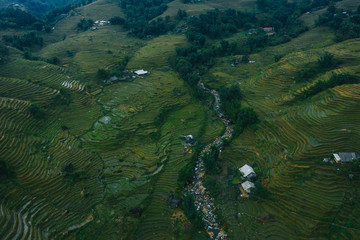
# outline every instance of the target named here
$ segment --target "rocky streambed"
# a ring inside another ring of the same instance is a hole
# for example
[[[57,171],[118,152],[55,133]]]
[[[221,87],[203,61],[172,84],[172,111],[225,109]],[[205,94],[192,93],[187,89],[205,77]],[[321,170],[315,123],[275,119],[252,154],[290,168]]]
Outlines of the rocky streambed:
[[[205,170],[203,158],[206,153],[210,151],[211,147],[214,146],[221,150],[222,150],[223,146],[223,141],[231,138],[233,133],[233,128],[228,119],[226,118],[221,109],[221,102],[220,97],[217,91],[206,88],[201,81],[197,84],[202,89],[213,96],[215,100],[213,106],[219,117],[223,122],[226,128],[224,134],[218,137],[211,143],[204,147],[200,154],[195,166],[193,179],[193,183],[187,187],[187,190],[194,195],[195,199],[195,205],[198,211],[202,213],[204,223],[205,223],[206,230],[212,239],[217,240],[223,240],[227,238],[226,234],[223,230],[214,212],[216,208],[214,204],[214,201],[210,194],[207,190],[204,185],[204,180]]]

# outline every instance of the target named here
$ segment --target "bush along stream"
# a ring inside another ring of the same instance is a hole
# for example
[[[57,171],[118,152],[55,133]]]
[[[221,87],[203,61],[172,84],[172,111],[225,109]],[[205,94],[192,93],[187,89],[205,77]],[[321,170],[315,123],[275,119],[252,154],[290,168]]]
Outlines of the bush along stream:
[[[223,113],[221,109],[221,102],[220,97],[217,91],[206,88],[201,81],[197,85],[206,92],[212,95],[215,99],[213,107],[216,112],[223,122],[226,128],[222,136],[217,137],[213,142],[204,147],[199,156],[195,165],[194,171],[193,180],[192,184],[188,185],[185,190],[194,196],[194,203],[196,208],[204,223],[207,233],[210,235],[211,239],[220,240],[228,238],[226,234],[223,230],[214,212],[216,208],[215,209],[214,201],[204,186],[204,178],[206,167],[205,168],[204,157],[211,152],[211,150],[215,148],[221,151],[223,147],[224,141],[230,140],[234,132],[233,127]]]

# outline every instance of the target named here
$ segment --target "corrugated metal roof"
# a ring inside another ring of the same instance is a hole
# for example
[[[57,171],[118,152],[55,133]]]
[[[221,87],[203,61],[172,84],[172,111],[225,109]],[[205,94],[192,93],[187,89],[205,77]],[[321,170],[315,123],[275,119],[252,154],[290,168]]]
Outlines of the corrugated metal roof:
[[[249,174],[254,173],[255,173],[252,167],[246,164],[242,167],[238,169],[240,170],[239,171],[244,175],[242,176],[247,177]]]
[[[251,181],[247,181],[241,184],[242,188],[246,191],[245,192],[249,193],[251,192],[251,188],[255,188],[255,187],[254,183],[250,182]]]

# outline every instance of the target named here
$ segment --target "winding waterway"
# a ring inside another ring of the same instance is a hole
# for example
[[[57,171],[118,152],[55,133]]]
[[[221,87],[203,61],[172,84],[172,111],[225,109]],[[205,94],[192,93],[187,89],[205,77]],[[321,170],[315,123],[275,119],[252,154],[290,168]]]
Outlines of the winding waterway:
[[[197,85],[206,92],[212,95],[215,100],[213,106],[215,111],[226,127],[225,131],[222,136],[217,137],[214,141],[206,146],[201,152],[195,166],[193,179],[193,183],[187,187],[187,190],[194,195],[195,199],[195,205],[198,211],[202,213],[203,219],[205,226],[206,230],[212,239],[217,240],[222,240],[227,238],[226,234],[223,230],[214,212],[215,208],[214,202],[209,193],[206,189],[204,185],[204,180],[205,170],[204,165],[203,158],[206,153],[210,151],[211,147],[214,146],[221,150],[222,150],[223,144],[224,139],[229,140],[232,136],[233,132],[233,128],[230,123],[230,121],[226,118],[221,109],[221,102],[220,97],[217,91],[206,88],[201,81]]]

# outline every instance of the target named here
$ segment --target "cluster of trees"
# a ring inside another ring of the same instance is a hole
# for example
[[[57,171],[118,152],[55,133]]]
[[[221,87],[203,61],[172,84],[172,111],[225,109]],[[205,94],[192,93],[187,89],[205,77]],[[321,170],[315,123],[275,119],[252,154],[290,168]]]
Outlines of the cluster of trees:
[[[195,35],[195,39],[200,38],[201,35],[210,37],[214,39],[222,37],[236,32],[240,29],[246,27],[251,27],[252,25],[258,23],[254,13],[247,13],[230,9],[223,11],[217,10],[206,11],[208,12],[199,15],[199,17],[194,17],[188,18],[187,24],[190,26],[188,33],[189,36]],[[192,41],[189,39],[190,43]]]
[[[60,88],[60,93],[55,95],[52,99],[52,104],[55,106],[65,105],[69,105],[71,102],[71,93],[66,90],[62,88],[61,90]]]
[[[39,105],[35,103],[32,103],[29,107],[28,109],[31,115],[35,118],[41,120],[39,119],[44,119],[46,116],[45,110]]]
[[[130,31],[134,35],[140,38],[143,38],[149,35],[153,35],[155,36],[166,33],[171,30],[175,27],[174,23],[169,21],[169,18],[164,19],[160,18],[155,21],[148,22],[152,19],[162,14],[167,8],[167,4],[171,0],[121,0],[121,7],[126,14],[126,19],[124,23],[124,27]]]
[[[79,181],[83,179],[85,174],[83,171],[76,170],[72,163],[68,163],[70,164],[65,165],[63,169],[64,179],[66,179],[70,184],[74,184]]]
[[[319,81],[307,89],[302,92],[298,95],[296,97],[301,99],[305,99],[315,95],[318,93],[330,88],[332,88],[336,86],[347,84],[354,84],[359,83],[359,79],[356,76],[348,74],[333,74],[328,81]]]
[[[25,34],[21,36],[15,35],[11,36],[9,35],[4,35],[2,38],[4,42],[13,46],[14,47],[19,49],[20,50],[25,50],[26,48],[30,48],[37,45],[38,46],[43,46],[43,38],[38,36],[36,33],[37,32],[32,32],[28,33],[25,33]]]
[[[7,47],[0,43],[0,64],[6,62],[7,58],[8,60],[9,51]]]
[[[17,9],[7,8],[4,8],[0,9],[0,29],[5,29],[9,28],[20,29],[20,28],[31,29],[41,30],[43,25],[42,21],[36,18],[30,14],[21,10]]]
[[[194,196],[192,194],[188,193],[183,197],[182,202],[182,207],[186,215],[197,229],[202,229],[203,225],[203,222],[201,217],[197,211],[196,209]]]
[[[92,27],[94,23],[95,22],[91,19],[81,19],[79,23],[77,25],[77,29],[81,31],[85,31]]]
[[[3,159],[0,158],[0,178],[1,180],[6,179],[10,179],[15,177],[15,173],[11,168],[7,162]]]
[[[105,79],[106,80],[112,76],[121,76],[124,72],[128,63],[130,60],[130,56],[126,56],[122,59],[118,59],[114,65],[108,70],[101,68],[100,67],[97,71],[97,76],[98,82],[99,84],[103,84]]]
[[[218,148],[214,146],[212,146],[209,152],[206,153],[203,158],[205,170],[206,173],[210,174],[214,174],[219,173],[220,167],[219,160],[219,156],[220,152]]]
[[[297,82],[305,82],[317,76],[318,74],[323,73],[327,71],[336,66],[339,62],[339,61],[334,59],[334,55],[328,52],[326,52],[317,60],[317,64],[308,63],[305,67],[298,72],[296,78],[295,78]]]
[[[243,108],[240,103],[242,96],[240,89],[238,85],[234,85],[229,88],[224,88],[220,90],[220,97],[222,101],[222,107],[226,115],[230,118],[233,123],[235,123],[234,128],[234,135],[238,135],[243,131],[246,126],[254,124],[258,122],[258,116],[256,112],[252,108],[248,107]]]
[[[200,74],[205,73],[206,69],[214,65],[215,63],[215,58],[232,54],[237,54],[241,52],[239,44],[236,42],[229,42],[225,40],[221,41],[219,46],[213,45],[208,44],[203,46],[198,46],[204,44],[205,38],[200,38],[194,41],[193,41],[191,45],[186,47],[176,49],[176,53],[177,57],[174,64],[174,68],[178,71],[180,75],[193,89],[197,96],[202,96],[201,92],[197,92],[199,91],[196,86],[200,79]],[[200,41],[199,43],[195,43],[195,41]]]
[[[326,12],[320,16],[317,22],[318,25],[325,25],[330,27],[334,29],[336,37],[335,40],[338,42],[353,38],[357,38],[360,37],[360,4],[357,11],[353,12],[349,11],[345,11],[342,9],[337,9],[333,3],[328,8]]]

